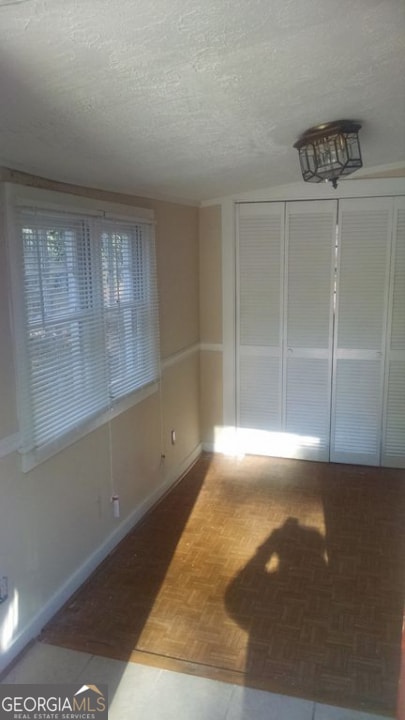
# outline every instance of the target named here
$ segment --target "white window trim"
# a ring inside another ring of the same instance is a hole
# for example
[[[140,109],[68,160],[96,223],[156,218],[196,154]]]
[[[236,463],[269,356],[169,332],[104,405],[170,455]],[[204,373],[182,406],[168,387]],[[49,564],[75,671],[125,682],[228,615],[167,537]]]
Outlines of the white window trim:
[[[17,357],[21,349],[22,340],[14,328],[24,322],[24,304],[22,295],[18,290],[20,278],[19,274],[20,250],[14,219],[15,209],[22,206],[40,208],[62,212],[82,213],[87,216],[101,217],[132,222],[139,222],[155,225],[154,211],[150,209],[135,207],[52,191],[7,183],[3,183],[0,200],[3,207],[3,229],[6,239],[6,247],[8,254],[8,262],[11,279],[11,302],[12,330],[15,350]],[[159,391],[161,378],[112,402],[111,406],[91,418],[87,418],[75,428],[38,449],[27,452],[18,449],[22,459],[22,471],[27,472],[128,410]],[[17,381],[17,397],[20,392]]]
[[[8,204],[15,206],[31,206],[40,208],[81,213],[89,215],[118,219],[154,223],[154,210],[93,199],[55,191],[45,190],[28,186],[17,185],[10,183],[3,183]]]

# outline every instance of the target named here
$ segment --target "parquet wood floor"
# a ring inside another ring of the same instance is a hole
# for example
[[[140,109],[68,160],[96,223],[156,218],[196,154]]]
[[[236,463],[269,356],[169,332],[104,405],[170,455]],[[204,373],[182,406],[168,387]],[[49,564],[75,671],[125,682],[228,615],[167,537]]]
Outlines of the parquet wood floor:
[[[44,641],[100,655],[158,665],[320,701],[389,714],[395,713],[400,657],[405,565],[405,471],[247,456],[239,460],[204,454],[179,484],[133,530],[48,625],[41,636]]]

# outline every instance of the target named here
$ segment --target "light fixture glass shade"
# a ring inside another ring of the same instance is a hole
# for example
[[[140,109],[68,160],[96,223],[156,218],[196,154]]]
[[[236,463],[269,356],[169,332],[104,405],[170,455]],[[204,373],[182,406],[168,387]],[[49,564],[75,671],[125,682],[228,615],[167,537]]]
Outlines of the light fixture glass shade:
[[[324,124],[310,129],[304,133],[293,146],[298,149],[302,174],[304,181],[319,183],[319,182],[330,181],[336,189],[338,178],[349,174],[362,167],[361,151],[358,136],[358,132],[361,126],[358,122],[344,120]]]

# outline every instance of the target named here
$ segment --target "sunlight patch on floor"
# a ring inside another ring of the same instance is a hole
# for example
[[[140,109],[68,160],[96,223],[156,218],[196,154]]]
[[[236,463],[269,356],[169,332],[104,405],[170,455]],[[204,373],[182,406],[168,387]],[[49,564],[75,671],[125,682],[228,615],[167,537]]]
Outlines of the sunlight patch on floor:
[[[242,457],[247,454],[252,454],[290,458],[304,456],[308,450],[315,449],[320,445],[320,437],[283,432],[274,432],[250,428],[238,428],[231,426],[216,426],[214,440],[214,451],[237,457]]]

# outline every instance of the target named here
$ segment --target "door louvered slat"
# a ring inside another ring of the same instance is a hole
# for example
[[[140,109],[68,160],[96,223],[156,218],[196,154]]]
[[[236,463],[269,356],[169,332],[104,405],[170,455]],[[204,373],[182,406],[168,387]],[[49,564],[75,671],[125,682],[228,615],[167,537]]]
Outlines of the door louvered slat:
[[[330,348],[332,272],[332,267],[336,230],[336,202],[305,203],[305,211],[302,203],[287,203],[287,239],[288,245],[286,278],[287,282],[287,347]]]
[[[241,207],[239,223],[239,244],[240,340],[240,346],[256,346],[279,347],[280,339],[281,307],[280,303],[281,281],[281,247],[283,215],[281,206],[277,203],[275,208],[269,203],[264,204],[256,204],[247,208]],[[256,214],[245,214],[249,211]]]
[[[282,254],[284,227],[284,203],[240,204],[238,221],[239,231],[239,250],[238,259],[239,269],[238,376],[238,426],[246,430],[244,451],[259,451],[255,443],[250,443],[256,431],[269,433],[266,442],[261,441],[260,453],[271,454],[271,433],[281,430],[281,336],[282,314]]]
[[[327,359],[289,358],[287,362],[286,405],[286,431],[291,437],[291,457],[327,461],[329,457],[330,394],[330,365]]]
[[[386,315],[385,311],[386,273],[388,257],[387,246],[387,236],[389,225],[389,207],[383,209],[367,210],[362,211],[342,210],[341,239],[341,270],[339,280],[339,319],[337,339],[339,348],[365,349],[382,349],[383,331]]]
[[[240,359],[240,427],[256,430],[263,430],[273,432],[280,430],[280,417],[281,413],[280,402],[281,370],[281,362],[279,358],[242,355]]]
[[[377,465],[379,461],[379,443],[381,422],[380,415],[377,411],[380,405],[381,389],[381,361],[377,359],[338,359],[335,368],[335,390],[336,394],[335,405],[335,416],[337,420],[335,428],[332,460],[344,462],[353,462],[359,464],[372,464]]]
[[[405,467],[405,361],[391,361],[389,369],[388,378],[387,411],[382,464],[391,467]]]
[[[337,205],[335,201],[316,201],[307,203],[293,202],[287,204],[285,298],[285,382],[284,429],[287,434],[293,436],[295,442],[291,444],[291,456],[320,460],[329,460],[330,416],[330,399],[332,356],[332,329],[333,271],[336,233]]]
[[[340,202],[339,233],[339,251],[336,324],[334,355],[334,383],[332,421],[331,461],[378,465],[380,460],[385,334],[387,315],[392,200],[388,198],[373,199],[345,200]]]
[[[405,467],[405,198],[397,198],[395,204],[391,282],[392,286],[392,308],[390,330],[388,341],[385,410],[382,465],[398,467]]]

